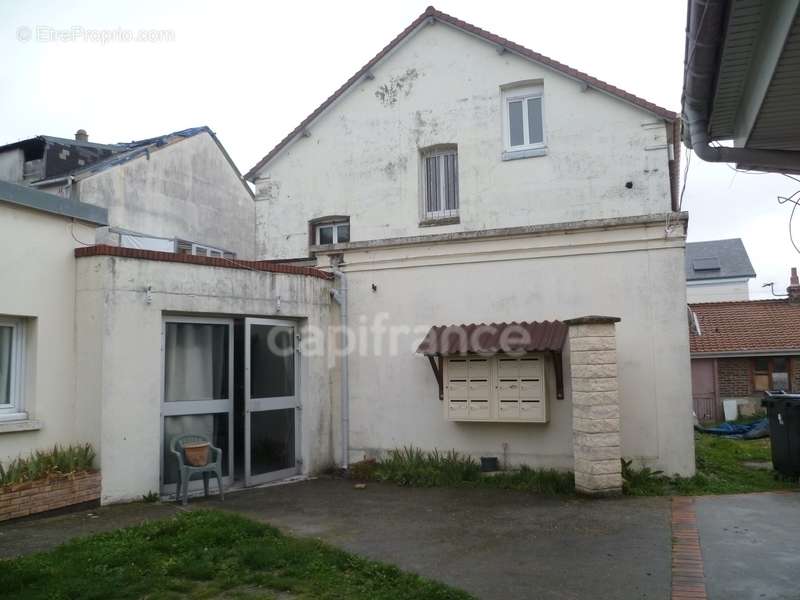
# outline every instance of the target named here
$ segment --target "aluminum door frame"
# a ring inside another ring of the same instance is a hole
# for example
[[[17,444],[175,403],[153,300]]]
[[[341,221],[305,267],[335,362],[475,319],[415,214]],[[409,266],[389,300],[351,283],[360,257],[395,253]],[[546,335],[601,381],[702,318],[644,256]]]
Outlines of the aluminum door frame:
[[[302,407],[300,401],[300,362],[298,325],[297,321],[276,319],[246,317],[244,321],[244,335],[245,351],[244,372],[245,394],[244,399],[245,425],[244,430],[245,486],[252,486],[286,478],[299,474],[302,463],[301,453],[301,423]],[[292,337],[294,345],[294,395],[268,398],[252,398],[251,393],[251,325],[262,325],[288,327],[292,329]],[[256,475],[251,474],[251,413],[285,409],[294,407],[294,435],[295,447],[294,451],[295,465],[288,468]]]

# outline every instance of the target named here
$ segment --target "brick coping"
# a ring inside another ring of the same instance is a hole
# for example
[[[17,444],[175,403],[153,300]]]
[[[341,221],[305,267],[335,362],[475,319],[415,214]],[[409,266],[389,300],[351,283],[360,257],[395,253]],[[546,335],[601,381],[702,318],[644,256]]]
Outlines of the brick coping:
[[[704,600],[708,598],[705,582],[704,564],[701,551],[694,504],[695,500],[691,497],[673,497],[671,501],[671,517],[672,539],[671,564],[671,600]]]
[[[64,474],[57,474],[37,480],[8,485],[0,488],[0,522],[61,509],[75,505],[99,501],[101,489],[101,476],[99,471],[93,470]]]
[[[333,279],[333,274],[313,267],[300,266],[268,261],[254,261],[191,255],[105,245],[96,245],[76,248],[74,252],[76,258],[96,256],[109,256],[134,259],[178,263],[215,267],[298,275],[315,277],[327,280]]]

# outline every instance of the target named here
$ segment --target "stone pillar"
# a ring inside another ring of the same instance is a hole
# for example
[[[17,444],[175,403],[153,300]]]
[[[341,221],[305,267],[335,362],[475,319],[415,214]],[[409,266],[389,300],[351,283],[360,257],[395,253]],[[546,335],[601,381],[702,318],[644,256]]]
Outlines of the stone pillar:
[[[586,316],[564,321],[569,327],[568,344],[573,414],[573,448],[576,492],[593,495],[610,495],[622,493],[620,423],[620,412],[617,381],[617,365],[615,324],[621,320],[616,317]]]

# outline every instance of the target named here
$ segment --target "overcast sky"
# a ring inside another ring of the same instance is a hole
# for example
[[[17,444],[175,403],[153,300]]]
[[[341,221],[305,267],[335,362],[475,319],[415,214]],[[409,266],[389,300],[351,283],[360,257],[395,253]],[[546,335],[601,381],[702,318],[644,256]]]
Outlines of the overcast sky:
[[[211,126],[243,173],[425,9],[426,2],[255,2],[155,1],[23,2],[0,0],[0,144],[40,134],[72,137],[77,128],[86,128],[92,141],[113,142],[144,138],[199,125]],[[548,0],[520,2],[444,0],[434,5],[439,9],[540,52],[672,110],[680,109],[686,4],[683,0],[614,2]],[[800,263],[789,237],[790,204],[779,205],[776,197],[793,193],[800,185],[783,176],[738,173],[724,164],[712,165],[695,158],[691,163],[682,207],[690,212],[689,241],[742,237],[758,275],[751,285],[751,298],[770,296],[760,285],[773,280],[780,291],[787,286],[789,267]],[[120,41],[120,37],[139,34],[143,30],[156,41]],[[75,40],[52,40],[73,32]],[[117,36],[104,43],[100,37]],[[794,234],[800,242],[800,225]]]

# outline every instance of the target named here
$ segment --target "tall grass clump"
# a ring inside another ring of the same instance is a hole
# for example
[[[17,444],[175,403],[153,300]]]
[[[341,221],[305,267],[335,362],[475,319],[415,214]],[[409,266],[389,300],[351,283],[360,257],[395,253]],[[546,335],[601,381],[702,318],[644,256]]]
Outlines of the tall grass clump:
[[[505,471],[483,476],[478,462],[469,455],[461,454],[454,450],[444,452],[437,450],[427,452],[412,446],[408,446],[390,451],[382,460],[357,463],[352,467],[351,474],[358,479],[392,482],[402,486],[417,487],[484,487],[525,491],[547,494],[574,494],[574,475],[570,472],[564,472],[551,469],[535,469],[525,466],[515,471]]]
[[[83,445],[56,446],[48,450],[37,450],[27,456],[14,459],[4,465],[0,463],[0,487],[15,484],[42,479],[56,475],[63,475],[90,470],[92,469],[96,454],[92,446],[88,443]]]

